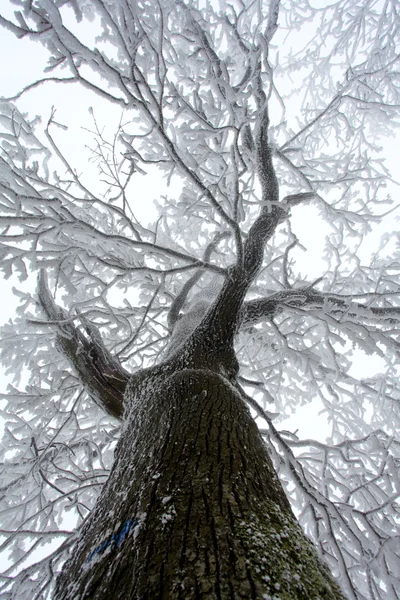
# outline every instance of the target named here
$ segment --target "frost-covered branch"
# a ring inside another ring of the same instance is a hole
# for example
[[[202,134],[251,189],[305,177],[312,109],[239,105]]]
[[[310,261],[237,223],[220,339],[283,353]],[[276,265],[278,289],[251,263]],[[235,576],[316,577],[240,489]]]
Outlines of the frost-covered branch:
[[[57,344],[76,370],[83,384],[88,390],[90,395],[98,405],[112,416],[121,419],[123,412],[123,397],[129,374],[110,353],[106,348],[96,327],[81,315],[79,315],[89,339],[86,339],[66,312],[57,306],[53,299],[48,286],[47,277],[43,269],[39,274],[38,287],[38,296],[42,307],[50,323],[54,325],[59,332],[57,336]]]
[[[350,319],[358,323],[373,324],[371,323],[394,325],[400,321],[400,306],[390,305],[385,301],[386,306],[373,306],[373,302],[381,302],[386,298],[384,294],[369,295],[367,303],[356,302],[346,296],[335,295],[327,293],[322,293],[310,288],[301,288],[299,289],[289,289],[273,294],[269,297],[246,302],[243,307],[241,321],[242,325],[254,323],[264,318],[270,318],[290,306],[312,311],[317,310],[330,315],[336,319],[338,324],[343,320],[343,326],[346,327],[346,320]]]

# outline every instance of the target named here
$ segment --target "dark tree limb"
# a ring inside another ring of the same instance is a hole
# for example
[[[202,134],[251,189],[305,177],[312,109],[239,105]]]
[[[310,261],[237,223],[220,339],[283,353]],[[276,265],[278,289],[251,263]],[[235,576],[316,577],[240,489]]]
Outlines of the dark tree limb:
[[[250,228],[244,247],[243,258],[243,264],[238,264],[228,269],[226,278],[221,291],[216,301],[194,333],[194,339],[189,341],[187,351],[195,354],[200,352],[215,354],[215,364],[219,362],[217,355],[223,356],[223,360],[231,364],[231,376],[235,377],[237,369],[237,362],[233,346],[234,339],[238,326],[245,296],[251,284],[257,275],[262,265],[265,245],[275,232],[277,226],[287,215],[288,207],[279,202],[279,186],[272,160],[272,151],[268,144],[268,131],[269,121],[267,107],[267,99],[262,87],[262,83],[259,79],[258,101],[260,116],[257,128],[255,140],[257,160],[257,171],[261,186],[262,206],[260,213]]]
[[[261,76],[261,62],[259,62],[255,80],[257,105],[259,114],[255,130],[255,145],[257,173],[261,188],[261,200],[262,208],[259,215],[251,227],[244,248],[244,257],[243,266],[248,278],[253,280],[262,264],[265,245],[272,236],[278,224],[287,214],[288,209],[286,204],[279,203],[279,186],[272,160],[272,150],[269,144],[268,135],[269,124],[268,101]],[[274,29],[273,21],[271,22],[271,37]]]
[[[341,298],[334,295],[321,293],[309,288],[302,289],[290,289],[275,293],[268,297],[249,301],[244,303],[240,315],[240,326],[248,325],[264,319],[271,319],[289,305],[298,308],[324,310],[339,321],[342,317],[357,318],[358,323],[364,321],[368,322],[377,320],[393,324],[399,323],[400,317],[400,307],[375,307],[352,301],[348,298]]]
[[[124,407],[123,400],[125,389],[130,375],[104,345],[97,328],[81,315],[80,319],[88,337],[84,336],[82,332],[76,327],[66,312],[55,303],[49,288],[46,272],[42,269],[39,274],[38,281],[38,296],[41,306],[49,321],[57,330],[57,344],[63,354],[74,368],[87,391],[93,400],[104,410],[114,418],[122,419]]]

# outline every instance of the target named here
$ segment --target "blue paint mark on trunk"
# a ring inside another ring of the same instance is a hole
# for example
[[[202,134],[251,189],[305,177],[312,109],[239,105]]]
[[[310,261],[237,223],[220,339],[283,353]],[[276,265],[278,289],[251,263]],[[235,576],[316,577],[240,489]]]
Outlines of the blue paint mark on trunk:
[[[90,553],[85,562],[84,565],[86,565],[92,560],[94,556],[101,553],[107,548],[112,545],[116,548],[120,547],[124,539],[131,529],[138,524],[138,519],[127,519],[124,523],[120,531],[112,536],[101,544],[91,553]]]

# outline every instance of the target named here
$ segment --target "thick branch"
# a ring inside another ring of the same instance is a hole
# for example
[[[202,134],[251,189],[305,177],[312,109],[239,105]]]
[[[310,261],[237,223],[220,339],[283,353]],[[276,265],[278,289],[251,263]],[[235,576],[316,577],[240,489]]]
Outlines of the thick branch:
[[[267,131],[269,122],[266,104],[260,107],[262,115],[256,140],[258,168],[258,172],[262,190],[262,208],[260,214],[251,227],[244,248],[244,259],[243,266],[235,266],[228,270],[227,276],[219,297],[197,329],[194,344],[195,349],[201,347],[203,352],[207,352],[207,344],[210,344],[210,352],[220,351],[225,354],[230,352],[233,365],[235,361],[233,347],[233,342],[245,295],[262,265],[265,244],[272,236],[278,224],[287,215],[287,207],[279,205],[279,188],[272,160],[272,153],[268,143]],[[260,103],[266,102],[265,93],[260,89]]]
[[[84,336],[80,330],[76,327],[63,309],[56,305],[50,291],[45,271],[41,269],[38,280],[38,295],[40,303],[50,322],[55,325],[58,331],[57,336],[57,342],[60,349],[76,371],[82,383],[92,398],[102,409],[115,418],[121,419],[123,414],[123,398],[126,385],[129,378],[129,374],[110,353],[106,348],[96,327],[88,322],[85,318],[80,317],[89,339]]]
[[[279,204],[279,187],[272,159],[272,151],[268,142],[269,119],[268,112],[268,101],[264,91],[260,74],[257,76],[257,92],[256,96],[259,114],[255,138],[257,172],[261,187],[261,196],[262,208],[259,216],[250,228],[244,251],[244,268],[250,278],[254,278],[262,263],[265,244],[272,236],[279,222],[286,214],[287,209]],[[259,65],[259,72],[262,66]]]
[[[360,322],[380,321],[395,324],[400,322],[400,307],[372,307],[333,295],[320,293],[311,289],[293,289],[275,293],[268,297],[249,301],[244,304],[241,311],[240,326],[252,324],[265,318],[270,319],[283,310],[286,305],[305,309],[310,308],[321,310],[340,320],[344,316],[351,319],[355,319]]]

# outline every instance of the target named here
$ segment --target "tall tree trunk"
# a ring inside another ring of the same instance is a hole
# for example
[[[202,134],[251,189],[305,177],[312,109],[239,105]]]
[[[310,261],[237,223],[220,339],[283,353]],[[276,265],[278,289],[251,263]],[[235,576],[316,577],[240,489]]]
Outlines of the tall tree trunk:
[[[116,450],[115,463],[108,481],[82,533],[73,554],[57,581],[56,600],[199,599],[270,599],[291,600],[344,599],[343,595],[295,520],[259,433],[238,391],[225,377],[203,366],[184,368],[159,366],[140,373],[132,378],[126,393],[127,411],[124,430]]]

